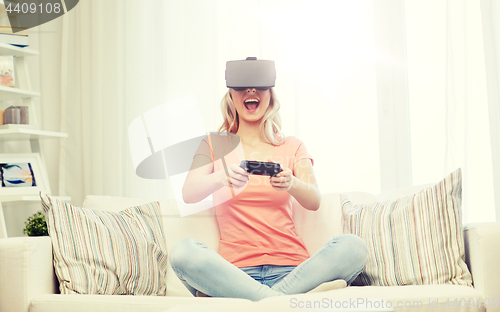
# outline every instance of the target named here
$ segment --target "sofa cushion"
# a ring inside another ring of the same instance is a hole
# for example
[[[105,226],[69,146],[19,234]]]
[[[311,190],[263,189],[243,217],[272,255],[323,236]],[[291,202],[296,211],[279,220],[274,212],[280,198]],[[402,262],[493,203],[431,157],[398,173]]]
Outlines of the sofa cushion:
[[[45,212],[50,237],[52,241],[55,271],[59,281],[61,294],[105,294],[166,295],[167,253],[160,213],[159,202],[154,202],[129,208],[118,212],[109,212],[76,207],[45,194],[41,194],[42,204]]]
[[[167,252],[169,252],[171,247],[178,241],[184,238],[192,238],[204,243],[214,251],[218,251],[219,241],[219,232],[214,213],[214,208],[186,216],[181,217],[178,209],[176,200],[170,199],[160,199],[161,214],[163,222],[165,237],[167,245]],[[149,202],[149,199],[127,198],[123,197],[105,196],[88,195],[83,204],[83,208],[88,208],[109,211],[118,211],[134,205],[138,205]],[[192,295],[182,283],[173,271],[170,265],[167,266],[167,296],[183,296],[192,297]]]
[[[352,284],[357,285],[379,285],[383,286],[406,285],[439,284],[447,283],[470,286],[472,285],[471,275],[464,261],[464,244],[461,214],[461,170],[458,169],[436,185],[427,188],[413,195],[393,200],[357,205],[353,205],[347,196],[341,194],[341,202],[345,219],[344,226],[344,232],[358,235],[364,239],[368,246],[369,252],[368,260],[365,269]]]
[[[343,234],[342,219],[342,212],[339,193],[323,193],[321,197],[321,203],[320,208],[316,211],[308,210],[304,208],[292,197],[292,213],[294,221],[296,233],[302,238],[310,256],[316,252],[332,237]],[[377,195],[366,192],[350,192],[344,194],[355,204],[361,204],[380,201],[391,200],[406,196],[412,195],[434,184],[425,184],[387,191]]]

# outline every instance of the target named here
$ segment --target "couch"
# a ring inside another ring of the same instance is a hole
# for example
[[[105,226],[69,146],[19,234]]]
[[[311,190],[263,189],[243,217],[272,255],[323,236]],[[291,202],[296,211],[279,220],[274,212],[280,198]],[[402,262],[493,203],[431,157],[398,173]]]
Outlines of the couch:
[[[167,296],[58,295],[58,282],[52,262],[52,245],[49,237],[14,237],[0,240],[0,312],[112,311],[127,312],[170,311],[174,312],[191,311],[356,311],[500,311],[498,300],[500,296],[500,223],[468,224],[464,226],[465,261],[472,275],[474,287],[447,284],[396,286],[351,286],[341,289],[269,298],[256,302],[243,299],[225,298],[193,298],[169,266],[167,274]],[[293,209],[297,232],[303,239],[310,254],[314,253],[331,237],[342,233],[340,194],[323,194],[319,211],[307,211],[295,203]],[[180,218],[174,199],[160,200],[167,246],[168,249],[178,240],[188,237],[201,241],[217,251],[219,235],[212,209]],[[113,211],[144,203],[149,200],[104,196],[87,196],[83,207]],[[430,185],[423,185],[383,193],[376,196],[361,192],[346,193],[354,202],[363,203],[397,198],[415,193]]]

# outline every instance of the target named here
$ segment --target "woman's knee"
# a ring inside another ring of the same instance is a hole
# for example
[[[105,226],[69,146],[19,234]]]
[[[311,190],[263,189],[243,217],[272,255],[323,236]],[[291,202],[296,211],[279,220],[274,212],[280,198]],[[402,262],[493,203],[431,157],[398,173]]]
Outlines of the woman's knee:
[[[363,266],[365,265],[367,260],[368,250],[367,246],[364,240],[360,237],[356,235],[352,234],[346,234],[348,237],[350,247],[351,245],[353,256],[353,262],[359,263],[359,266]]]
[[[368,249],[366,244],[362,238],[356,235],[352,234],[343,234],[334,238],[338,242],[336,243],[342,244],[345,251],[349,256],[350,262],[357,267],[361,267],[365,265],[367,259]]]
[[[169,260],[172,267],[176,267],[183,266],[190,263],[195,257],[196,251],[199,247],[201,243],[194,239],[189,238],[185,238],[178,241],[173,245],[169,252]]]

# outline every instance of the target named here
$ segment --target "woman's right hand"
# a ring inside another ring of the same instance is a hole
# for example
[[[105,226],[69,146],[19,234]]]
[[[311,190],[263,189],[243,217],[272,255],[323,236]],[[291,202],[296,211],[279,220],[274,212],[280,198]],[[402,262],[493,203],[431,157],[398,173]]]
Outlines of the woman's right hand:
[[[227,173],[226,175],[227,183],[231,186],[238,189],[240,188],[244,188],[247,184],[249,180],[249,176],[248,172],[236,164],[233,164],[227,168]]]

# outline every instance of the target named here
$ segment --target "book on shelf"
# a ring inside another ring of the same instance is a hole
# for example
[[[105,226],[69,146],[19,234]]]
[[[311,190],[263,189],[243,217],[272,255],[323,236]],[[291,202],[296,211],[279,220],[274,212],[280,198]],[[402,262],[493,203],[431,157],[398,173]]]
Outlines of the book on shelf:
[[[0,56],[0,86],[11,87],[16,87],[14,57],[12,56]]]
[[[28,36],[10,34],[6,34],[0,33],[0,42],[2,43],[6,43],[14,46],[21,47],[25,47],[29,46],[28,40]]]
[[[28,36],[25,28],[12,27],[8,26],[0,26],[0,42],[9,44],[20,47],[25,47],[29,45],[28,38]],[[15,33],[14,32],[14,31],[19,31]]]
[[[5,34],[11,34],[24,36],[28,36],[27,30],[28,29],[24,27],[20,27],[2,26],[0,24],[0,33]]]

